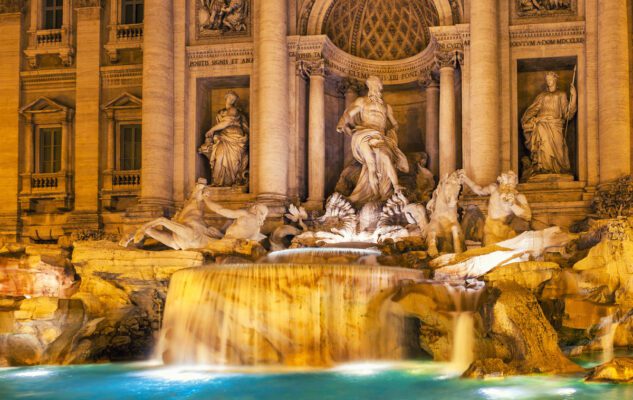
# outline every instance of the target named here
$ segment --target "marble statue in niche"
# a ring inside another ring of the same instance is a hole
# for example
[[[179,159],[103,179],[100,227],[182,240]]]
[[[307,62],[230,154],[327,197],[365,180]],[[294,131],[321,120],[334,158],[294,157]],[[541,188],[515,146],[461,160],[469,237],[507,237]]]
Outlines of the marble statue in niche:
[[[558,89],[557,85],[558,75],[552,71],[545,73],[546,90],[538,95],[522,116],[521,123],[523,129],[526,147],[530,153],[529,162],[524,162],[523,176],[525,180],[533,176],[544,174],[571,174],[571,168],[568,147],[566,141],[568,122],[574,117],[577,110],[577,93],[573,81],[570,88],[570,99],[566,93]]]
[[[488,203],[487,216],[485,221],[483,238],[485,246],[500,242],[515,237],[519,233],[529,230],[529,223],[532,217],[532,213],[526,196],[518,192],[517,188],[518,182],[518,177],[512,170],[501,174],[497,179],[497,182],[484,187],[479,186],[461,171],[462,182],[466,185],[476,194],[480,196],[490,196]]]
[[[538,16],[552,14],[570,14],[574,12],[574,0],[517,0],[517,9],[519,16]]]
[[[379,77],[371,76],[366,81],[368,92],[367,96],[357,98],[345,111],[337,126],[337,131],[351,136],[351,148],[354,159],[362,166],[358,180],[349,198],[351,202],[357,205],[361,205],[374,201],[382,202],[388,199],[395,193],[400,193],[404,189],[398,182],[398,170],[408,173],[409,165],[405,155],[398,147],[397,131],[398,124],[394,117],[392,108],[384,102],[382,94],[383,85]]]
[[[249,11],[249,5],[248,0],[200,0],[198,11],[198,27],[201,32],[208,31],[214,31],[219,33],[232,32],[242,32],[247,30],[247,19]]]
[[[205,142],[199,147],[199,152],[209,159],[211,171],[211,186],[223,187],[244,186],[248,183],[248,137],[249,129],[246,116],[238,107],[239,96],[233,91],[228,91],[225,96],[225,108],[219,111],[216,117],[216,123],[205,133]]]

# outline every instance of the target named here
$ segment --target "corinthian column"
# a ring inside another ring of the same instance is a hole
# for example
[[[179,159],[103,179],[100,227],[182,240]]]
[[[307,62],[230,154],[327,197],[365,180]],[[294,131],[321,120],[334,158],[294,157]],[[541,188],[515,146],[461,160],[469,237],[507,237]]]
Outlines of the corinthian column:
[[[145,0],[143,60],[142,150],[140,209],[153,216],[163,213],[172,206],[173,172],[173,127],[174,115],[173,92],[173,43],[173,0]]]
[[[440,91],[439,84],[434,73],[431,71],[428,72],[419,83],[425,88],[426,100],[426,107],[425,111],[426,115],[425,138],[425,150],[428,156],[428,168],[435,176],[439,176],[439,105]]]
[[[598,61],[599,135],[600,181],[606,182],[631,173],[630,115],[628,39],[627,14],[627,2],[623,0],[598,1]]]
[[[478,0],[471,2],[470,31],[470,54],[476,55],[470,58],[470,106],[471,113],[470,128],[470,150],[478,152],[470,157],[470,166],[471,170],[466,172],[479,184],[488,184],[495,181],[500,169],[500,128],[499,77],[500,73],[498,49],[499,45],[498,24],[498,0]]]
[[[308,159],[309,163],[308,168],[309,177],[308,182],[308,208],[322,209],[325,196],[325,85],[325,67],[322,59],[307,66],[310,81],[309,92],[309,128]]]
[[[287,22],[287,0],[267,0],[259,2],[255,28],[255,32],[257,51],[257,61],[256,65],[258,105],[258,131],[256,135],[255,151],[257,151],[254,185],[257,196],[260,200],[277,202],[285,200],[287,196],[288,180],[289,119],[288,78]]]
[[[440,71],[439,118],[439,177],[452,173],[457,168],[456,161],[456,135],[455,130],[456,126],[455,111],[456,104],[455,91],[455,71],[458,61],[458,54],[455,52],[437,52],[436,59]]]

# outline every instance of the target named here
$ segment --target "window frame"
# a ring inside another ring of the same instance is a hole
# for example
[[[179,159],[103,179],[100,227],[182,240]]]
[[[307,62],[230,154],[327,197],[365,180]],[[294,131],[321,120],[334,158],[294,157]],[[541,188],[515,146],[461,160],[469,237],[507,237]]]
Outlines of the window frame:
[[[120,2],[120,16],[119,20],[120,24],[127,25],[138,24],[142,24],[144,20],[144,0],[116,0]],[[132,16],[128,22],[128,16],[127,7],[131,5],[132,11]],[[139,5],[141,8],[141,16],[139,21],[139,19]]]
[[[115,150],[115,159],[114,165],[115,171],[136,171],[141,170],[142,166],[142,121],[138,119],[129,119],[121,118],[116,121]],[[123,142],[124,144],[123,136],[124,132],[123,129],[127,126],[133,126],[138,127],[139,136],[138,141],[134,140],[134,152],[135,154],[138,146],[138,155],[139,157],[137,162],[132,163],[139,168],[124,168],[123,154],[124,150]]]
[[[62,29],[64,22],[64,4],[65,0],[50,0],[54,2],[54,5],[50,6],[46,5],[49,0],[39,0],[41,1],[41,25],[42,29],[47,30]],[[52,17],[53,22],[52,26],[48,26],[48,13],[52,11],[53,19]]]
[[[56,174],[63,171],[63,145],[64,147],[63,138],[63,128],[62,124],[43,124],[39,125],[36,125],[35,144],[34,148],[35,154],[34,173],[39,174]],[[43,168],[43,155],[41,139],[42,137],[42,130],[53,130],[53,128],[57,130],[59,137],[59,144],[52,143],[51,148],[51,171],[43,171],[47,168]],[[57,163],[55,160],[55,147],[58,147],[58,158]],[[57,168],[55,168],[55,164],[57,164]]]

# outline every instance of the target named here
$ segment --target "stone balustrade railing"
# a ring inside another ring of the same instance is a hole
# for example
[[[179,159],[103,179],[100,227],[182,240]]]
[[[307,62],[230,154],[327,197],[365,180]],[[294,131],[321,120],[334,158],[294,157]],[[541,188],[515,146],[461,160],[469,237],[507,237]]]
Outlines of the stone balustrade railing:
[[[116,30],[116,38],[119,40],[141,40],[143,36],[143,24],[141,23],[139,24],[123,24],[117,25]]]
[[[124,188],[131,188],[136,186],[140,186],[141,178],[141,170],[131,170],[129,171],[115,171],[112,176],[112,183],[113,187]]]
[[[36,40],[37,46],[43,46],[54,45],[62,42],[62,29],[49,29],[47,30],[38,30],[35,35],[36,35]]]
[[[44,191],[49,190],[54,191],[58,189],[60,181],[63,176],[63,173],[36,173],[31,175],[31,189],[34,191]]]

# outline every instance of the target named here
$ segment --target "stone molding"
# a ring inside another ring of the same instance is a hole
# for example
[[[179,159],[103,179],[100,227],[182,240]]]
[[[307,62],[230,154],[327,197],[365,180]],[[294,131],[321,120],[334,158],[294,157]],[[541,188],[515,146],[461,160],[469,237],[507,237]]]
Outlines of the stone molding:
[[[539,10],[533,7],[533,3],[530,5],[533,9],[524,10],[521,3],[525,0],[514,0],[514,12],[516,17],[524,19],[531,18],[561,17],[568,16],[577,16],[577,0],[570,0],[569,8],[562,8],[565,6],[559,6],[559,9],[547,9],[543,4]]]
[[[73,5],[75,9],[80,8],[97,8],[95,7],[101,8],[102,6],[102,0],[73,0]]]
[[[447,68],[457,68],[458,66],[463,64],[463,53],[458,50],[453,50],[451,51],[439,51],[435,52],[435,63],[438,69]]]
[[[296,61],[315,61],[322,58],[330,74],[342,78],[346,77],[363,80],[372,75],[378,76],[386,84],[401,84],[417,82],[421,71],[431,68],[434,62],[435,43],[431,43],[424,51],[412,57],[403,60],[391,61],[377,61],[362,59],[351,55],[339,49],[324,34],[314,36],[292,36],[288,37],[289,56]]]
[[[20,72],[21,80],[21,89],[25,91],[48,91],[54,89],[73,89],[76,81],[76,73],[74,69],[59,69],[55,70],[29,71]]]
[[[142,86],[142,65],[125,65],[127,66],[103,67],[101,69],[101,78],[102,86],[110,88],[119,87]]]
[[[458,24],[460,25],[446,26],[439,26],[430,28],[433,39],[436,43],[438,48],[443,51],[459,50],[462,51],[470,46],[470,24]]]
[[[0,4],[0,14],[19,13],[23,12],[24,3],[26,3],[22,0],[3,0]]]
[[[226,66],[248,64],[253,64],[253,44],[250,42],[244,42],[240,43],[235,43],[230,46],[224,44],[197,46],[191,46],[186,49],[187,66],[191,69],[202,69],[217,66]]]
[[[541,24],[536,24],[516,25],[510,27],[510,47],[529,47],[559,45],[564,45],[583,44],[585,41],[585,24],[582,20],[572,22],[561,22]]]

